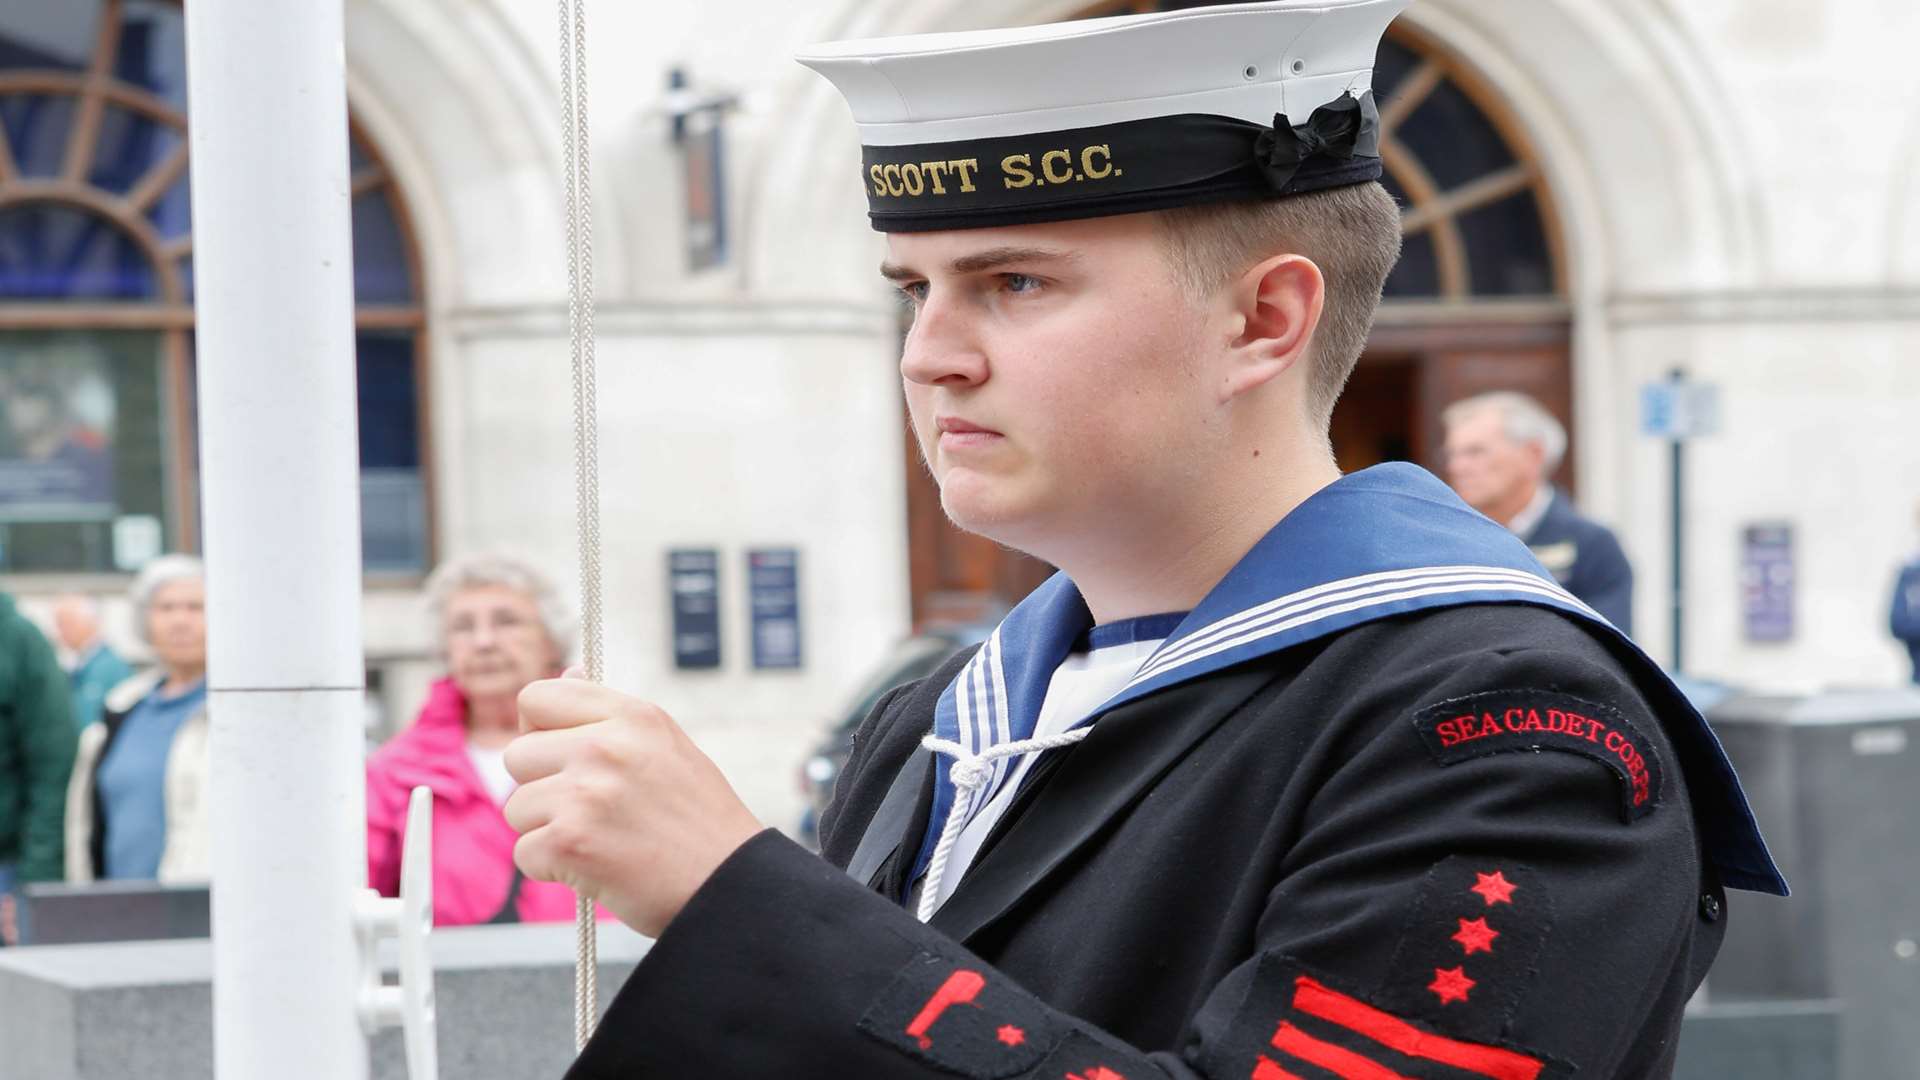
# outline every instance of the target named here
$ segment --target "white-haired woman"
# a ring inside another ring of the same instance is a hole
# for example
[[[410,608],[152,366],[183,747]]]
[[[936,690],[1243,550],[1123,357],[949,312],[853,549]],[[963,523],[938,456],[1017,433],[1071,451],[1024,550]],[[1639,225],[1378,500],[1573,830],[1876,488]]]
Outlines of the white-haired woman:
[[[407,799],[414,786],[427,785],[434,793],[433,893],[436,924],[570,920],[576,908],[573,893],[564,886],[523,878],[512,861],[517,836],[500,809],[515,786],[503,763],[504,748],[518,733],[517,697],[528,683],[559,674],[571,643],[573,623],[553,583],[529,564],[503,555],[480,555],[449,561],[432,573],[425,592],[449,676],[434,683],[416,722],[374,753],[367,766],[369,884],[387,896],[397,893]]]
[[[209,833],[207,816],[208,736],[205,677],[207,663],[204,567],[196,557],[167,554],[149,562],[137,576],[132,592],[137,629],[154,655],[155,666],[118,684],[106,695],[102,721],[83,732],[68,792],[66,815],[66,875],[69,881],[129,879],[170,882],[206,880],[209,872]]]

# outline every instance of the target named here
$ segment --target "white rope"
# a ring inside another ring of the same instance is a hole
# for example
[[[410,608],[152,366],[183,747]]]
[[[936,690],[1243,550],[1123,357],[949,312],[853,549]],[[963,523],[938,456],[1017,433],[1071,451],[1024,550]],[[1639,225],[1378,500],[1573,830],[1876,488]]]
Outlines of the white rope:
[[[917,916],[922,923],[929,921],[939,906],[940,886],[954,847],[968,820],[966,812],[971,794],[990,778],[993,763],[1002,759],[1068,746],[1083,740],[1093,729],[1089,726],[1051,735],[1013,741],[992,747],[975,755],[969,755],[961,744],[932,735],[923,738],[921,745],[931,751],[956,758],[949,775],[956,789],[955,796],[929,864],[918,905]]]
[[[561,59],[560,80],[566,191],[565,204],[571,355],[572,362],[579,569],[582,599],[580,629],[586,679],[599,684],[603,678],[601,638],[601,589],[593,312],[592,206],[589,171],[584,0],[559,0]],[[597,1019],[597,930],[593,898],[579,894],[576,907],[575,1030],[576,1052],[585,1049]]]

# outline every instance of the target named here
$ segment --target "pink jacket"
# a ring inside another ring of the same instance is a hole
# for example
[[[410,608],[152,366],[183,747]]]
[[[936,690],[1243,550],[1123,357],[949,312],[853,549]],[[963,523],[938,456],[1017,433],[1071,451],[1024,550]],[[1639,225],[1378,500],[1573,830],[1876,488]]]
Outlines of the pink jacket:
[[[397,896],[407,801],[412,787],[426,785],[433,791],[433,880],[435,925],[485,924],[501,909],[514,876],[513,849],[518,836],[493,801],[466,753],[465,699],[449,678],[435,682],[415,723],[378,749],[367,762],[368,856],[369,884],[385,896]],[[575,916],[575,897],[565,885],[522,879],[516,906],[520,922],[568,921]]]

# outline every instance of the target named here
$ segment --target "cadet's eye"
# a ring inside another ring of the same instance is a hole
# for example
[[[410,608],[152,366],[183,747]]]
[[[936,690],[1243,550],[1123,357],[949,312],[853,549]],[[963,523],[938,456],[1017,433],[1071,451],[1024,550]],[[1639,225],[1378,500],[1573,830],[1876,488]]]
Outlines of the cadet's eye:
[[[924,303],[927,294],[928,282],[921,281],[902,284],[897,287],[897,292],[901,302],[906,305],[916,307]]]
[[[1041,283],[1039,279],[1028,275],[1017,273],[1002,274],[1002,282],[1007,291],[1015,293],[1024,293],[1037,290]]]

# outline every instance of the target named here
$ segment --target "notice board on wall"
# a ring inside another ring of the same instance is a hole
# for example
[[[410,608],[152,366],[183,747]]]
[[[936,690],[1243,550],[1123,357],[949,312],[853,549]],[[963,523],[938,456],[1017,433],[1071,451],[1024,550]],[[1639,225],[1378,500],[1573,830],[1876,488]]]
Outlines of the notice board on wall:
[[[799,551],[792,548],[765,548],[748,551],[748,577],[753,667],[757,669],[799,669],[803,658],[798,588]]]
[[[719,555],[716,549],[677,549],[668,551],[667,570],[672,609],[672,632],[675,667],[684,670],[717,669],[721,663],[721,646],[719,616]]]
[[[1793,527],[1788,522],[1750,524],[1743,531],[1741,567],[1741,586],[1745,637],[1751,642],[1780,642],[1790,640],[1794,633],[1795,562]]]

